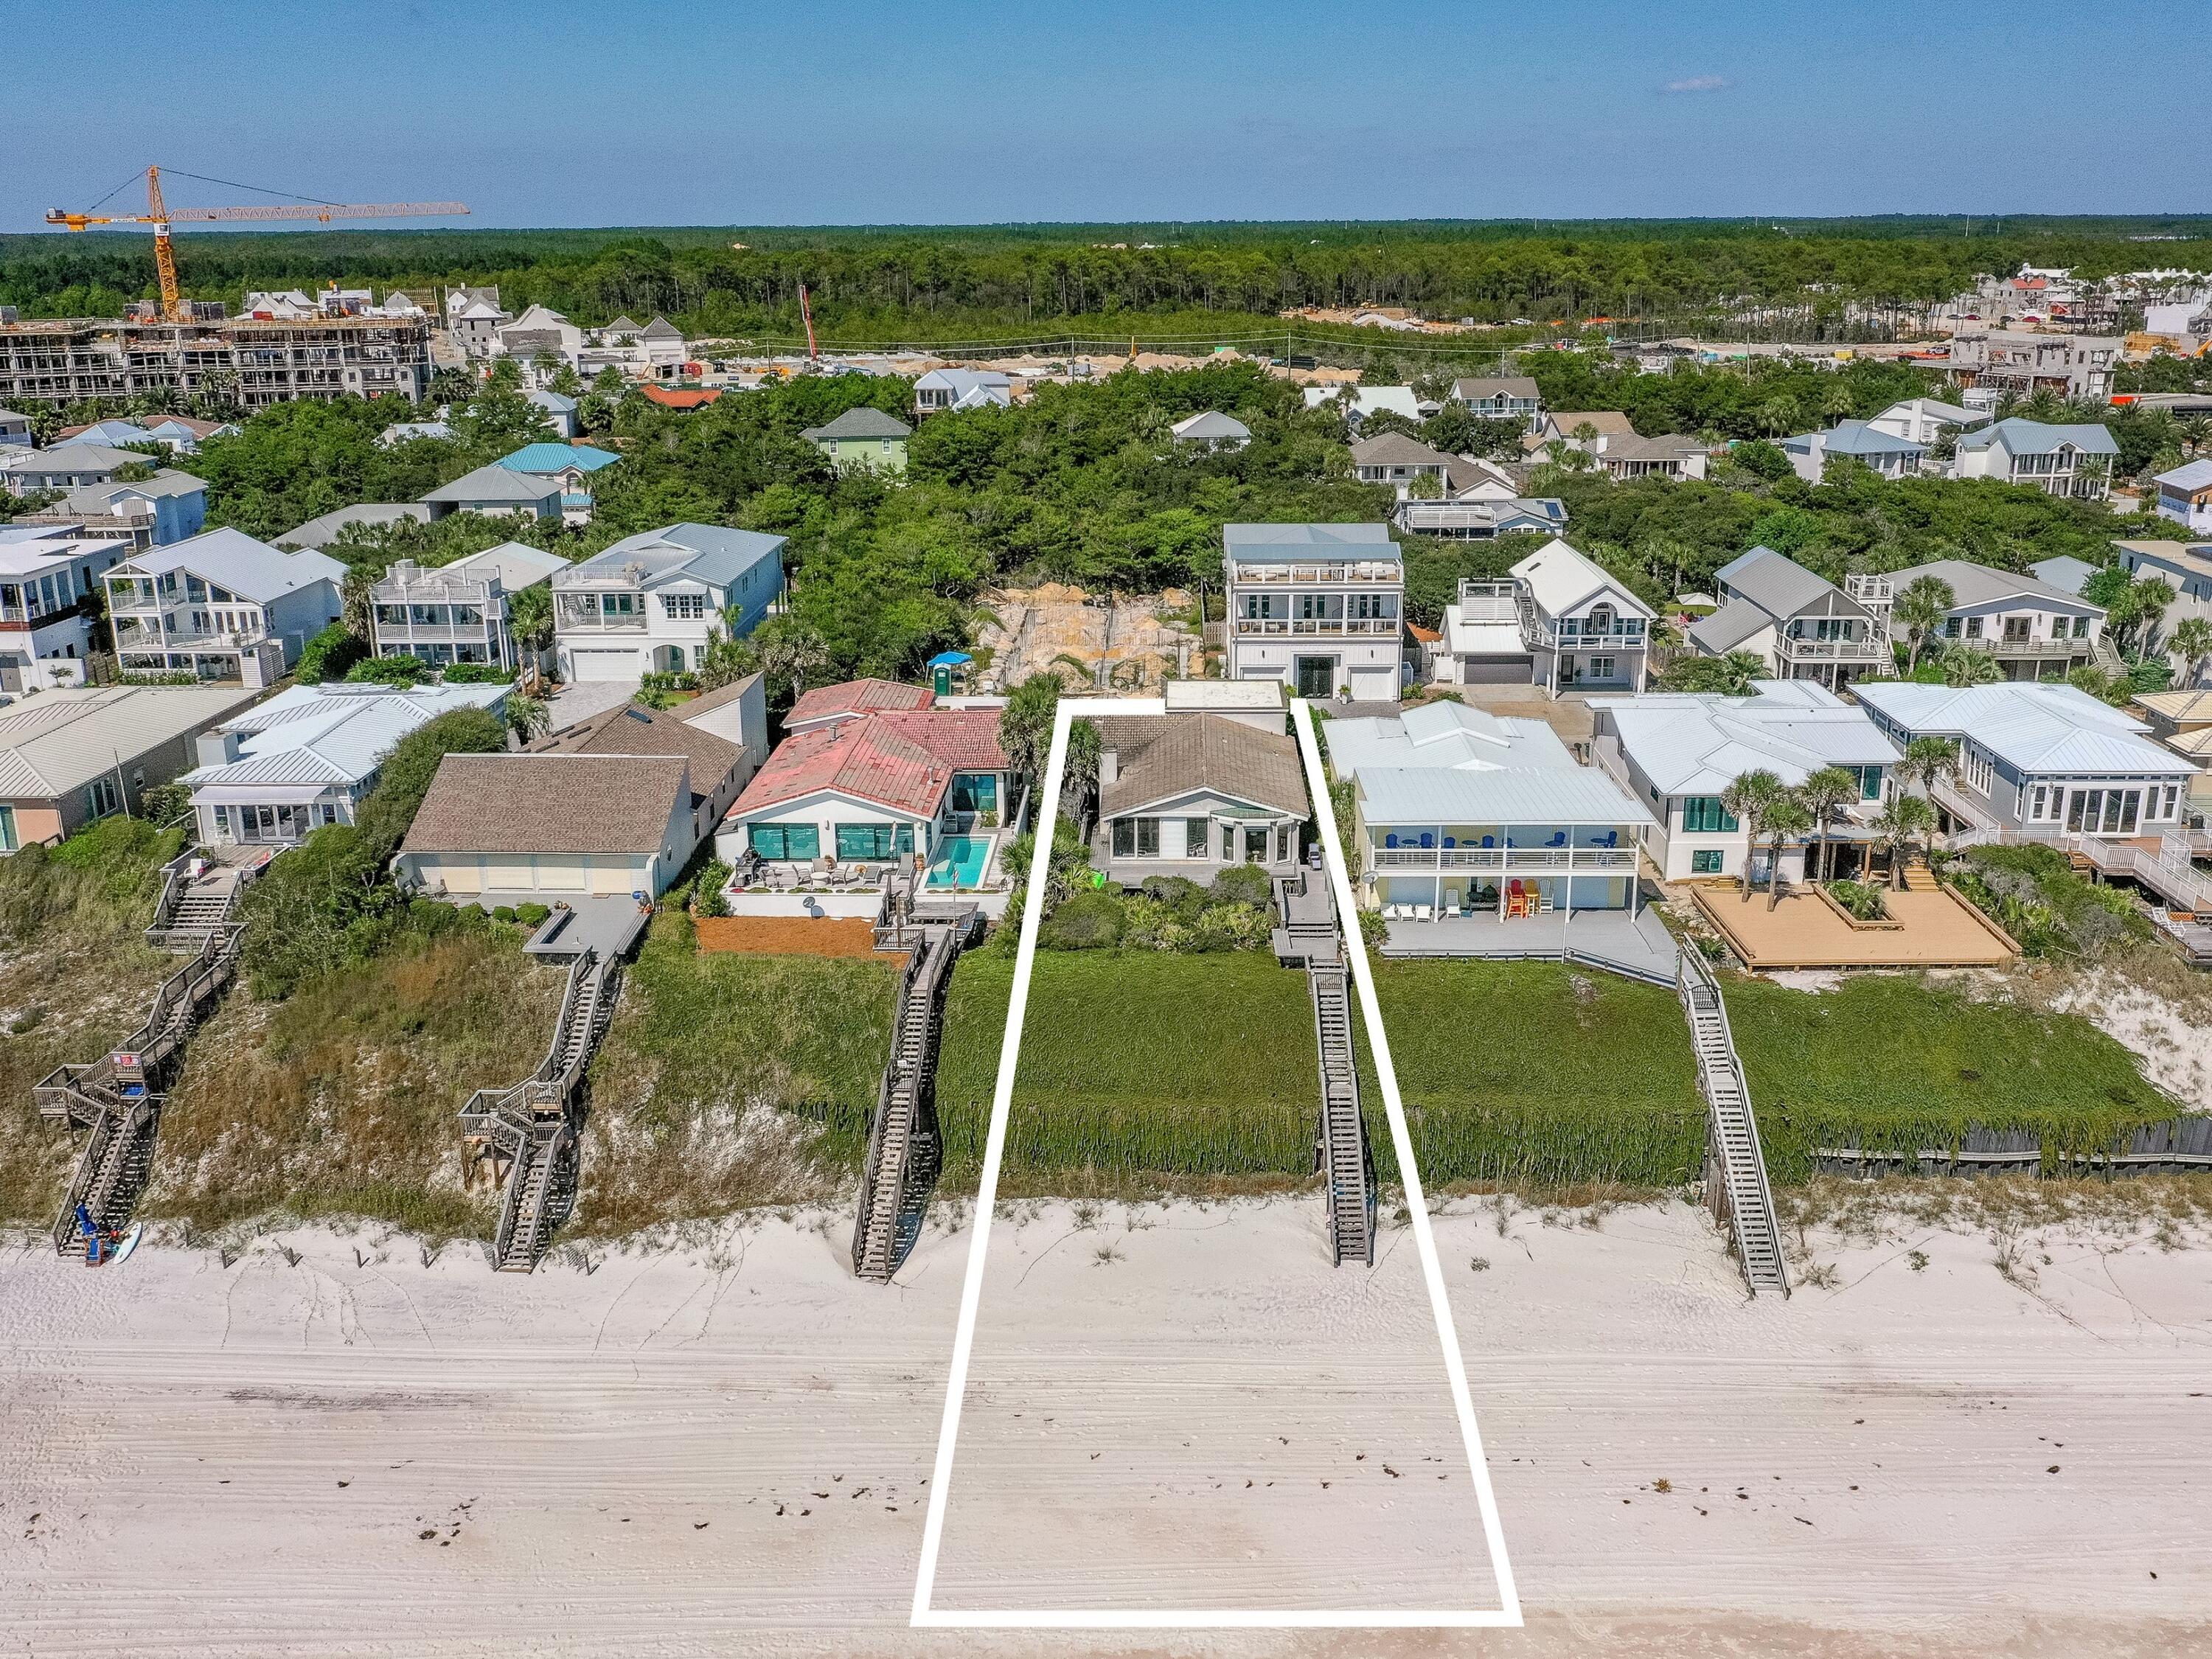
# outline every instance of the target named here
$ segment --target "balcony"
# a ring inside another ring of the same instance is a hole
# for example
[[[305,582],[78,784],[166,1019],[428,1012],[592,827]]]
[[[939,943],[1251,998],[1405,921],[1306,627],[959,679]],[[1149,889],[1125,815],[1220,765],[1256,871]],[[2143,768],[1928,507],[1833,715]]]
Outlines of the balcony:
[[[1324,635],[1328,636],[1367,635],[1397,636],[1401,625],[1398,618],[1257,618],[1240,617],[1234,619],[1234,631],[1238,637],[1285,635]]]
[[[1824,640],[1793,637],[1785,635],[1778,637],[1778,648],[1784,659],[1795,662],[1887,663],[1891,654],[1887,641],[1870,638],[1834,639]]]
[[[1232,568],[1231,585],[1239,587],[1250,585],[1279,586],[1297,583],[1351,583],[1402,585],[1403,568],[1395,561],[1359,561],[1306,563],[1237,563]]]
[[[1456,870],[1522,872],[1570,871],[1629,872],[1637,867],[1638,852],[1632,845],[1626,848],[1371,848],[1369,854],[1370,867],[1377,871],[1453,871]]]
[[[2077,656],[2087,657],[2094,653],[2094,641],[2087,635],[2078,639],[2058,639],[1984,635],[1951,641],[1986,650],[2002,659],[2064,659]]]

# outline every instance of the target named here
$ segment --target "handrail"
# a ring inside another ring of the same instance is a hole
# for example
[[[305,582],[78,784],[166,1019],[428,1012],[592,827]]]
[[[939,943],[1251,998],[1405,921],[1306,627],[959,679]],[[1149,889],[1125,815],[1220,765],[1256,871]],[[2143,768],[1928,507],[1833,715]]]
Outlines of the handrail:
[[[1761,1212],[1772,1224],[1774,1210],[1761,1139],[1748,1084],[1734,1041],[1725,1000],[1717,980],[1693,941],[1677,952],[1676,987],[1692,1024],[1693,1051],[1696,1045],[1694,988],[1710,990],[1728,1057],[1727,1066],[1742,1106],[1744,1128],[1753,1166],[1750,1173]],[[1745,1222],[1731,1193],[1729,1199],[1730,1223],[1747,1280],[1751,1273],[1750,1253],[1745,1247]],[[1698,1058],[1701,1091],[1706,1096],[1711,1136],[1719,1142],[1718,1113],[1701,1055]],[[1780,1255],[1778,1236],[1775,1240],[1775,1265],[1785,1297],[1788,1293],[1787,1272]],[[1722,1143],[1720,1156],[1724,1172],[1729,1164],[1725,1146]]]

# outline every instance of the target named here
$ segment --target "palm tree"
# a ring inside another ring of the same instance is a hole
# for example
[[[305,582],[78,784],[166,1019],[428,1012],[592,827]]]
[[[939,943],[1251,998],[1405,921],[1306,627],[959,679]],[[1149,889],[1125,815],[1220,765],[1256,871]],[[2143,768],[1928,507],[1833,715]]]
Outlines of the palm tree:
[[[1905,851],[1929,831],[1934,821],[1934,811],[1925,798],[1900,793],[1872,825],[1888,857],[1890,887],[1899,890],[1904,887]]]
[[[2212,620],[2202,616],[2191,616],[2179,622],[2171,631],[2166,642],[2169,650],[2182,659],[2184,685],[2194,684],[2205,660],[2212,656]]]
[[[1944,651],[1938,663],[1945,686],[1960,689],[2001,682],[2004,678],[2003,667],[1993,653],[1982,647],[1956,642]]]
[[[1915,578],[1897,595],[1891,611],[1893,622],[1905,627],[1908,653],[1905,671],[1908,676],[1915,671],[1927,639],[1941,627],[1957,599],[1952,585],[1933,575]]]
[[[1100,732],[1095,722],[1086,718],[1071,721],[1064,763],[1063,799],[1074,802],[1079,832],[1087,842],[1091,829],[1101,769],[1102,750]]]
[[[1753,680],[1764,677],[1768,670],[1764,659],[1752,653],[1731,652],[1721,657],[1679,657],[1659,675],[1659,688],[1666,690],[1741,696],[1750,694]]]
[[[1861,779],[1856,770],[1830,764],[1814,770],[1797,791],[1820,833],[1820,847],[1818,880],[1825,884],[1830,876],[1832,841],[1828,830],[1844,806],[1861,796]]]
[[[1785,790],[1769,805],[1764,823],[1769,837],[1769,911],[1779,902],[1779,858],[1784,842],[1792,836],[1802,836],[1814,823],[1814,814],[1798,791]]]
[[[504,701],[503,711],[507,724],[517,746],[523,747],[544,734],[550,726],[550,714],[545,701],[512,691]]]
[[[1751,853],[1757,848],[1769,814],[1785,791],[1778,775],[1765,769],[1754,769],[1739,775],[1723,790],[1720,799],[1724,811],[1736,819],[1747,836],[1747,854],[1741,876],[1741,896],[1746,902],[1751,898]]]

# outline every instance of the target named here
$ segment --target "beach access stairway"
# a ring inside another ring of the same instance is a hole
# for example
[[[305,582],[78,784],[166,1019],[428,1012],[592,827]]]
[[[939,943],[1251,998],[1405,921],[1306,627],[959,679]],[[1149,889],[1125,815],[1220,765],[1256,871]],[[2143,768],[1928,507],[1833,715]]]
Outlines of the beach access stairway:
[[[915,1247],[942,1163],[942,1143],[935,1108],[935,1085],[948,991],[960,951],[975,929],[975,907],[911,905],[897,926],[896,942],[908,951],[898,990],[890,1059],[883,1073],[868,1137],[852,1243],[853,1270],[860,1279],[888,1283]]]
[[[1370,1147],[1365,1133],[1352,1035],[1350,981],[1334,908],[1325,885],[1306,871],[1276,882],[1281,926],[1275,930],[1274,945],[1279,961],[1305,968],[1315,1023],[1322,1103],[1316,1133],[1316,1164],[1323,1179],[1332,1266],[1354,1260],[1372,1266],[1377,1191]]]
[[[1691,1031],[1701,1087],[1709,1109],[1705,1175],[1707,1200],[1717,1218],[1730,1227],[1743,1274],[1753,1296],[1768,1290],[1787,1296],[1789,1289],[1779,1235],[1749,1091],[1731,1033],[1719,984],[1700,951],[1687,945],[1679,953],[1676,987]]]
[[[140,1027],[105,1058],[88,1065],[61,1066],[33,1087],[34,1105],[43,1117],[89,1132],[52,1233],[58,1255],[82,1256],[86,1246],[75,1214],[81,1203],[103,1231],[125,1226],[149,1171],[164,1091],[180,1067],[191,1032],[208,1018],[234,977],[242,932],[228,921],[204,933],[193,957],[161,981]]]
[[[181,953],[198,951],[210,934],[234,924],[245,889],[265,867],[273,853],[268,848],[244,848],[192,849],[163,867],[163,885],[144,939],[152,948]]]
[[[486,1253],[495,1271],[526,1273],[535,1270],[552,1233],[573,1206],[578,1176],[580,1135],[586,1101],[586,1072],[610,1020],[620,984],[619,959],[587,947],[572,960],[549,1052],[531,1077],[505,1088],[478,1090],[460,1114],[464,1134],[505,1165],[499,1221]]]

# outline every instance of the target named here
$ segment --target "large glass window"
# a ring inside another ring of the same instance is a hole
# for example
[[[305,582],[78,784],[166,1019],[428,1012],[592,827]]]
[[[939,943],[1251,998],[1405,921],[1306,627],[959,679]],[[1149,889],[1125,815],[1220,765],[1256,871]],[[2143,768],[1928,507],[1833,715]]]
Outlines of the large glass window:
[[[952,810],[961,812],[995,812],[998,809],[998,775],[988,773],[956,773],[952,781],[951,797]]]
[[[1738,819],[1725,811],[1720,798],[1714,796],[1685,797],[1682,812],[1682,829],[1686,833],[1732,833],[1740,828]]]
[[[841,860],[889,860],[898,851],[912,851],[912,826],[908,824],[842,824],[836,825],[835,840],[837,858]]]
[[[817,826],[810,823],[771,824],[756,823],[750,827],[750,847],[757,855],[765,860],[801,861],[811,860],[819,856],[819,834]]]
[[[1201,817],[1194,817],[1185,819],[1185,856],[1193,859],[1201,859],[1206,857],[1211,843],[1211,819]]]

